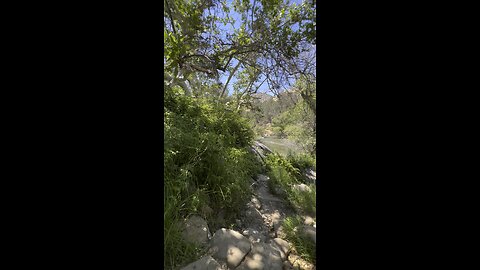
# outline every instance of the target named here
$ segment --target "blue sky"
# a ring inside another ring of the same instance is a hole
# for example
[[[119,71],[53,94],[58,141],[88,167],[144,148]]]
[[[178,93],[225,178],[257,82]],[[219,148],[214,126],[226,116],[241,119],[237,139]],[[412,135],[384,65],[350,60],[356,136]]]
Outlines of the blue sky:
[[[241,23],[241,15],[233,11],[233,6],[231,0],[227,0],[227,2],[230,6],[230,10],[229,15],[233,18],[235,22],[233,28],[231,24],[223,25],[223,23],[219,23],[218,25],[221,30],[221,34],[225,34],[228,32],[232,32],[240,27]],[[268,84],[265,82],[260,88],[257,92],[265,93],[269,93]],[[233,85],[236,80],[233,76],[227,88],[229,94],[233,93]],[[230,73],[225,73],[220,71],[220,81],[225,84],[229,74]],[[303,2],[300,0],[290,0],[290,4],[295,3],[299,5]],[[239,62],[233,59],[231,63],[233,67]],[[298,30],[298,25],[293,26],[293,30]],[[251,4],[254,0],[250,0]],[[262,77],[261,81],[264,79]]]

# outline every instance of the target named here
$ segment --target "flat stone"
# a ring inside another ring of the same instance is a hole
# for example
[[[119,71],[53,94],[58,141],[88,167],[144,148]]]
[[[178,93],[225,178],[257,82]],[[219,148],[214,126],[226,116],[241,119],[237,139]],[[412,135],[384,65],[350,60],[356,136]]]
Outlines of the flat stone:
[[[188,242],[193,243],[199,245],[207,245],[210,235],[210,233],[207,222],[202,218],[198,216],[194,215],[185,220],[184,229],[182,233],[184,239]]]
[[[272,247],[275,248],[280,251],[280,253],[282,260],[286,260],[286,259],[291,248],[291,244],[288,242],[280,238],[274,238],[271,242]]]
[[[211,241],[209,252],[215,260],[226,262],[229,267],[233,268],[237,267],[246,255],[250,252],[251,248],[251,244],[249,240],[244,236],[238,232],[223,228],[216,231]]]
[[[279,250],[275,249],[270,245],[265,243],[253,243],[251,252],[247,255],[245,259],[236,269],[241,270],[282,270],[283,264]]]
[[[185,267],[180,269],[183,270],[222,270],[222,268],[218,262],[210,256],[205,256],[200,259],[196,261],[191,263]]]

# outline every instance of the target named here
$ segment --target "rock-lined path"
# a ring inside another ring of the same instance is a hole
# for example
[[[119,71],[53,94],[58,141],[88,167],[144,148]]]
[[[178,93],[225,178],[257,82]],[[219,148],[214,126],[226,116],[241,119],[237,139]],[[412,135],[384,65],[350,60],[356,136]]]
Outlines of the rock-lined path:
[[[241,216],[241,220],[237,220],[238,231],[223,228],[216,231],[211,239],[207,240],[209,248],[207,253],[200,259],[186,266],[181,270],[225,270],[229,269],[250,270],[269,269],[273,270],[292,269],[315,269],[315,266],[307,262],[292,252],[292,245],[283,239],[285,235],[282,230],[282,222],[288,216],[296,215],[294,210],[290,209],[285,201],[270,192],[267,184],[269,180],[268,176],[259,174],[253,185],[254,191]],[[199,220],[193,225],[189,224],[189,235],[198,234],[202,242],[209,238],[210,233],[206,224]],[[313,237],[314,242],[316,230],[316,225],[311,217],[305,217],[305,226]],[[194,221],[199,218],[193,218]]]

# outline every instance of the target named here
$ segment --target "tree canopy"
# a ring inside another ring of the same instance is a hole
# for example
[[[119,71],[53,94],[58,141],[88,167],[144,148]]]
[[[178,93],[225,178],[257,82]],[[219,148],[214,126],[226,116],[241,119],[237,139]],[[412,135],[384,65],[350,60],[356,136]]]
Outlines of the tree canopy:
[[[227,96],[230,83],[233,90],[230,94],[235,95],[235,101],[238,106],[244,104],[250,94],[256,93],[264,83],[272,93],[277,94],[284,89],[291,87],[299,81],[307,82],[308,88],[315,82],[316,59],[315,55],[316,41],[316,25],[315,2],[291,3],[290,1],[270,0],[164,0],[164,60],[165,66],[164,81],[168,86],[180,86],[186,95],[201,95],[208,89],[207,93],[223,99]],[[306,90],[302,97],[312,100],[312,95],[307,88],[301,90]]]

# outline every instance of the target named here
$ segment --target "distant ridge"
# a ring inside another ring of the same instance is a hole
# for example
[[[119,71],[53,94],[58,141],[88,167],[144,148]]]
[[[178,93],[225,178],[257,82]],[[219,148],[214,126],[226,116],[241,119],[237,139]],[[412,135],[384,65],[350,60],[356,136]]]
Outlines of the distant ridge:
[[[265,93],[254,93],[252,96],[260,102],[262,103],[272,99],[274,97]]]

